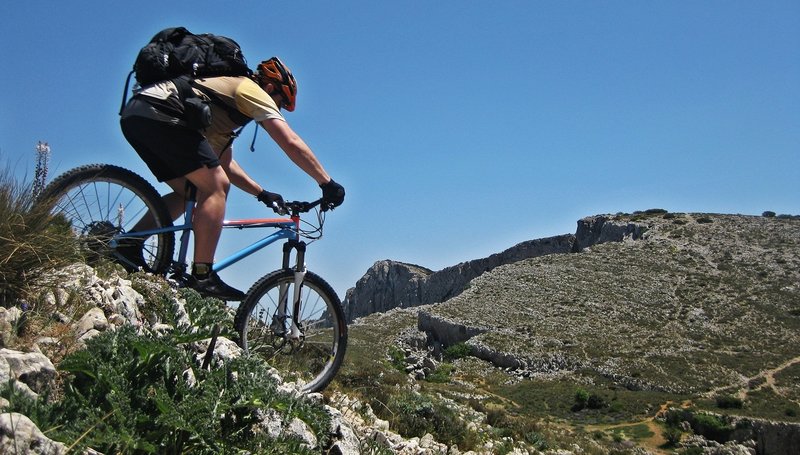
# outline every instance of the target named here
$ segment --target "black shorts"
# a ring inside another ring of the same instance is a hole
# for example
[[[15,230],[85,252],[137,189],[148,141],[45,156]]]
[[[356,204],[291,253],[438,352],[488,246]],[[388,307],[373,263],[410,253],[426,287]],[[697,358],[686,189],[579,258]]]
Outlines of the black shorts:
[[[162,182],[184,176],[204,166],[210,168],[220,165],[219,159],[207,140],[200,132],[179,126],[171,125],[164,122],[142,117],[133,116],[121,119],[121,126],[123,134],[128,141],[158,180]]]

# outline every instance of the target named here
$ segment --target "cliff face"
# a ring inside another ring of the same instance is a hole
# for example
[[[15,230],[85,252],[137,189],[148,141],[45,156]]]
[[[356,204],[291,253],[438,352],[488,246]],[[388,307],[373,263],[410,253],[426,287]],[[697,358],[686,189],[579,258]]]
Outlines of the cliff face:
[[[596,244],[627,239],[640,239],[645,229],[637,223],[616,221],[609,216],[594,216],[579,220],[575,235],[568,234],[523,242],[504,251],[484,258],[464,262],[435,272],[420,266],[388,260],[377,261],[357,283],[355,287],[348,290],[343,305],[348,321],[374,313],[387,311],[396,308],[404,308],[443,302],[460,294],[471,280],[500,266],[546,255],[576,252]]]
[[[472,279],[499,266],[550,254],[567,253],[572,250],[575,239],[574,235],[563,235],[554,237],[523,242],[502,252],[483,258],[465,262],[435,272],[420,266],[388,260],[377,261],[357,283],[355,287],[348,290],[343,305],[348,321],[377,312],[383,312],[396,308],[412,307],[444,301],[460,294]]]

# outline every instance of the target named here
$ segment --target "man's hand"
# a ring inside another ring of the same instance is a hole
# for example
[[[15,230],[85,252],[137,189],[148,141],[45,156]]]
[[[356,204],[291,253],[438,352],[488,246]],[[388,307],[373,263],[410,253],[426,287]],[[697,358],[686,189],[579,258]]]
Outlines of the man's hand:
[[[323,211],[324,209],[337,207],[343,203],[345,196],[345,191],[343,187],[332,179],[328,182],[320,185],[323,195]]]
[[[274,193],[264,190],[256,196],[257,199],[279,214],[283,212],[284,201],[281,195],[277,193]]]

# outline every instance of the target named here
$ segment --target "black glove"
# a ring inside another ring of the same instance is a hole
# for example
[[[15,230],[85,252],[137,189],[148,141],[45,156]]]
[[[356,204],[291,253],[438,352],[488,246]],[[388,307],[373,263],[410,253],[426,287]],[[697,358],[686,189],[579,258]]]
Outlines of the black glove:
[[[337,207],[343,203],[345,196],[345,191],[343,187],[332,179],[328,182],[320,185],[323,194],[322,201],[323,210],[331,208]]]
[[[256,196],[256,199],[263,203],[273,210],[278,213],[283,213],[284,201],[280,194],[276,193],[269,192],[264,190]]]

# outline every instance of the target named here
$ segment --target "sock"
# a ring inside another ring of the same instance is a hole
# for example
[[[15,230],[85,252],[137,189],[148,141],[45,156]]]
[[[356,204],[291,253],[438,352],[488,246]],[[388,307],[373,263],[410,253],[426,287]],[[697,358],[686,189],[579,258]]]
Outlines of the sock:
[[[194,263],[192,267],[192,275],[196,278],[200,279],[204,279],[208,277],[211,272],[212,263]]]

